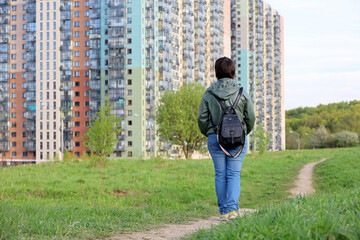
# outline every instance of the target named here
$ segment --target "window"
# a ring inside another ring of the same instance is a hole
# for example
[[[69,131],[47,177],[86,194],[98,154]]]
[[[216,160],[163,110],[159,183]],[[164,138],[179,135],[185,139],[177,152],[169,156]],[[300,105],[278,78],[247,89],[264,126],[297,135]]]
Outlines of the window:
[[[131,65],[132,63],[132,59],[127,59],[127,64]]]
[[[132,18],[127,18],[127,23],[130,24],[132,23]]]
[[[76,137],[80,137],[80,132],[76,131],[74,136]]]
[[[127,75],[131,75],[132,73],[132,69],[128,69],[127,73],[129,74]]]
[[[16,142],[12,142],[11,145],[11,147],[16,147]]]
[[[74,14],[75,17],[80,17],[80,12],[78,11],[77,10]]]
[[[79,57],[80,56],[80,52],[79,51],[75,51],[74,54],[75,57]]]
[[[80,37],[80,32],[79,31],[75,31],[74,34],[75,37]]]
[[[11,156],[14,157],[16,157],[17,153],[16,155],[16,152],[11,152]]]
[[[132,126],[132,121],[130,119],[128,122],[129,127],[130,126]]]
[[[75,21],[74,23],[74,27],[80,27],[80,22],[79,21]]]
[[[80,77],[80,71],[75,71],[74,73],[74,77]]]
[[[16,118],[16,112],[12,112],[11,114],[11,118]]]
[[[75,81],[74,83],[74,87],[79,87],[80,86],[80,82],[79,81]]]
[[[11,137],[14,137],[12,138],[16,137],[16,132],[11,132]]]
[[[132,85],[132,80],[130,79],[128,79],[127,83],[129,84],[127,85]]]
[[[127,34],[131,34],[132,32],[132,28],[127,28]]]
[[[75,147],[80,147],[80,142],[75,142]]]
[[[131,106],[132,104],[132,100],[128,100],[128,105]]]
[[[79,121],[75,121],[75,127],[80,127],[80,122]]]
[[[132,131],[128,131],[128,136],[132,136]]]
[[[132,116],[132,110],[128,110],[128,116]]]
[[[75,102],[74,106],[76,107],[80,107],[80,102]]]
[[[23,152],[22,155],[24,157],[28,157],[28,152]]]
[[[128,44],[131,44],[132,43],[132,39],[130,38],[128,38],[127,41]]]
[[[78,91],[75,92],[75,97],[80,97],[80,92]]]
[[[128,153],[128,157],[132,157],[132,152],[130,150]]]
[[[75,111],[74,114],[75,117],[80,117],[80,112],[79,111]]]
[[[12,89],[16,89],[17,85],[16,83],[12,83],[11,86]]]
[[[128,141],[128,147],[132,147],[132,141]]]
[[[80,7],[80,3],[81,2],[77,1],[74,3],[74,7]]]
[[[127,54],[132,54],[132,49],[127,49]]]

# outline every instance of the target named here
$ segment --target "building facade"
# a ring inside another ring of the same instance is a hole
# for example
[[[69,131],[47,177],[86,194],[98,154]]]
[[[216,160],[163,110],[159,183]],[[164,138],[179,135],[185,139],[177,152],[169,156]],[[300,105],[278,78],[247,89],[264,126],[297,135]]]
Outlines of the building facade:
[[[269,135],[270,139],[269,150],[285,150],[285,120],[284,97],[284,56],[283,19],[271,6],[261,0],[233,0],[231,9],[232,13],[232,19],[231,23],[232,31],[232,58],[236,63],[236,76],[238,80],[244,88],[249,93],[253,100],[256,113],[256,126],[262,124]]]
[[[194,0],[133,0],[129,1],[111,0],[26,0],[12,1],[0,0],[0,148],[2,159],[50,160],[62,157],[66,150],[78,158],[87,151],[82,140],[92,118],[104,103],[107,95],[113,107],[113,113],[122,119],[122,132],[113,157],[148,158],[160,151],[168,150],[169,146],[162,144],[156,135],[155,108],[164,91],[178,89],[182,84],[196,81],[207,87],[215,80],[214,64],[217,58],[224,56],[232,57],[236,62],[238,80],[252,96],[257,110],[257,124],[263,124],[271,137],[270,150],[283,149],[284,133],[282,19],[271,7],[261,1],[249,0]]]

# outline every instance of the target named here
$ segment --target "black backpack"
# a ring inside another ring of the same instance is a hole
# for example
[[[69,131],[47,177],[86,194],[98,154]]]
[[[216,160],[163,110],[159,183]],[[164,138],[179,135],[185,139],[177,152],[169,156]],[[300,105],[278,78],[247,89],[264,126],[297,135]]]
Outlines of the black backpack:
[[[215,134],[216,134],[219,145],[223,152],[229,157],[234,158],[238,157],[241,153],[244,147],[245,143],[245,138],[246,134],[244,128],[244,123],[240,119],[236,113],[235,109],[241,97],[244,88],[241,87],[234,103],[231,107],[230,112],[223,102],[217,96],[213,95],[219,103],[224,113],[218,125],[216,127],[213,123],[211,117],[210,119],[214,129]],[[233,156],[224,148],[233,148],[241,146],[240,150]]]

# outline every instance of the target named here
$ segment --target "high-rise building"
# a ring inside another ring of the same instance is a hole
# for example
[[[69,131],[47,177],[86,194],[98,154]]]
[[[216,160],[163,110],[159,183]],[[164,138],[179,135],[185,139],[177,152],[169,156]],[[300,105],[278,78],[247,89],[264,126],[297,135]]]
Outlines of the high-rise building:
[[[233,0],[231,9],[232,15],[231,25],[232,29],[232,58],[236,63],[236,77],[241,84],[249,93],[253,100],[256,111],[256,125],[263,125],[265,130],[269,133],[270,141],[269,150],[285,150],[285,121],[284,98],[284,56],[283,19],[271,6],[261,0]]]
[[[283,149],[284,131],[282,24],[282,18],[263,1],[199,0],[194,1],[182,0],[134,0],[130,1],[110,0],[24,0],[14,1],[0,0],[0,149],[3,159],[53,159],[57,156],[61,157],[65,150],[79,157],[87,151],[82,141],[90,121],[108,96],[113,107],[113,113],[122,119],[122,133],[114,151],[116,157],[140,157],[147,158],[160,151],[168,150],[168,146],[160,142],[156,135],[155,108],[164,90],[177,90],[182,84],[197,81],[206,87],[215,81],[214,64],[217,58],[224,56],[232,57],[236,62],[238,79],[251,94],[257,109],[257,124],[264,124],[271,137],[270,149]]]

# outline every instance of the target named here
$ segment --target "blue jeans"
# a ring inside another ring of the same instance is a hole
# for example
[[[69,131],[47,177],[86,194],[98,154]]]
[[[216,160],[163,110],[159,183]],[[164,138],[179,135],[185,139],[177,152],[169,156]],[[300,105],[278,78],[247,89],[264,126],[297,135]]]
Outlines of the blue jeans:
[[[220,214],[226,214],[232,211],[236,211],[239,209],[240,185],[240,172],[243,160],[246,153],[248,143],[247,142],[247,136],[245,140],[245,145],[243,150],[241,154],[236,158],[228,158],[225,154],[220,148],[216,138],[216,134],[212,134],[208,136],[208,149],[213,160],[215,172],[215,187],[218,200],[218,205]],[[235,155],[240,148],[240,147],[234,149],[227,149],[231,155]]]

